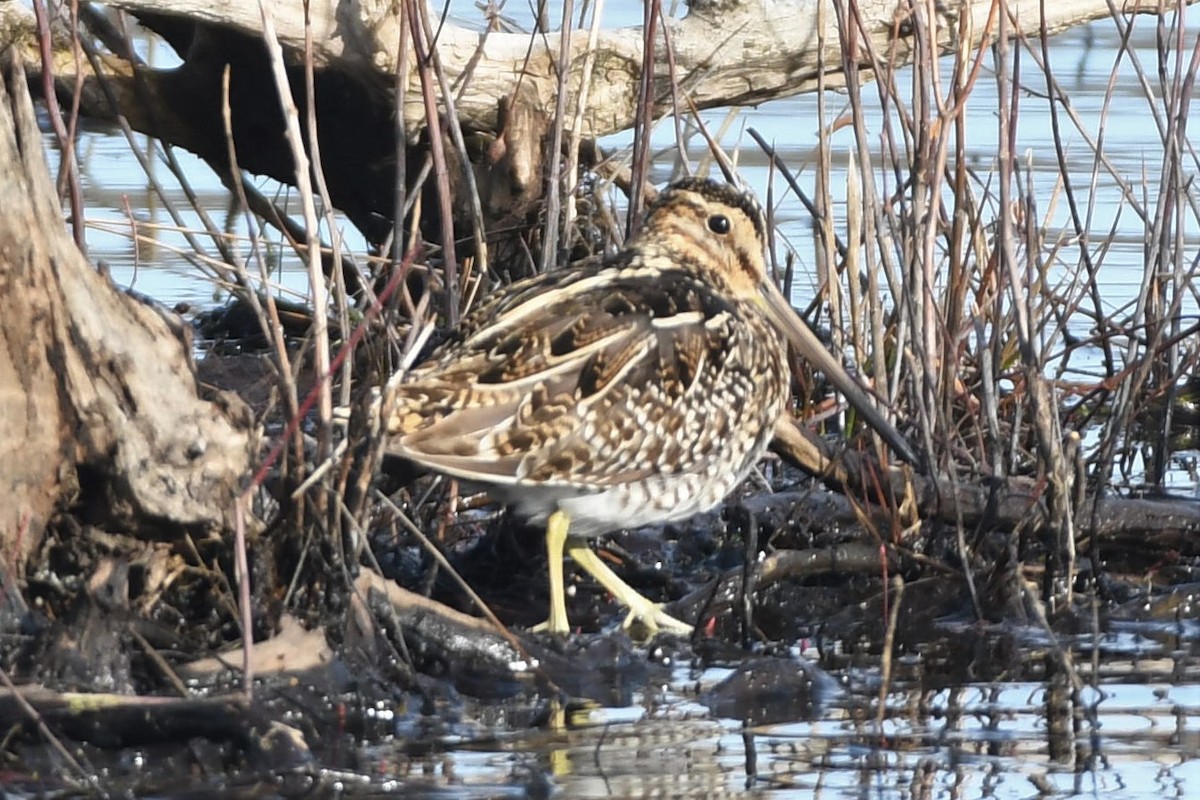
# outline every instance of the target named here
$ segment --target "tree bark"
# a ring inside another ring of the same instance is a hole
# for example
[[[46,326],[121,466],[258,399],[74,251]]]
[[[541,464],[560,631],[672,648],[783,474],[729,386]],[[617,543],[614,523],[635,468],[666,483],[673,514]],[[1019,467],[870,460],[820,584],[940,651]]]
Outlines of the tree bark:
[[[96,524],[157,539],[224,528],[259,440],[248,409],[232,395],[200,399],[187,336],[174,316],[123,293],[89,265],[66,232],[43,152],[44,145],[20,65],[16,63],[0,85],[0,304],[0,493],[0,565],[19,575],[54,513],[69,507]]]

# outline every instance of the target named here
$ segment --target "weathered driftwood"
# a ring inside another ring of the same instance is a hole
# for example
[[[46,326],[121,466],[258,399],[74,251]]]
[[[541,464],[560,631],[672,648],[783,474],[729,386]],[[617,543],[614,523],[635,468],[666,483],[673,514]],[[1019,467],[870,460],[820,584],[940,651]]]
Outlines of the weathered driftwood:
[[[712,582],[668,604],[670,611],[681,619],[703,624],[710,617],[724,618],[731,614],[736,614],[744,580],[750,578],[755,589],[765,589],[780,581],[789,580],[796,581],[822,574],[844,577],[853,574],[878,575],[884,571],[885,562],[895,569],[899,559],[881,552],[878,546],[871,544],[850,543],[842,545],[812,550],[777,550],[751,565],[749,569],[733,568],[720,575]]]
[[[0,557],[18,575],[52,514],[70,506],[84,517],[118,529],[156,538],[224,529],[258,441],[251,415],[235,396],[200,399],[188,341],[177,319],[120,291],[90,265],[67,234],[45,160],[44,147],[20,65],[16,63],[0,87],[0,305],[0,491],[6,499],[0,511]]]
[[[252,672],[256,677],[287,674],[315,682],[312,677],[305,677],[305,673],[315,673],[327,669],[335,657],[322,630],[306,630],[299,620],[287,613],[280,617],[278,633],[270,638],[255,643],[249,656]],[[240,671],[247,657],[242,647],[211,657],[197,660],[182,666],[178,671],[183,678],[197,679],[219,675],[228,670]]]
[[[1106,0],[1078,0],[1049,4],[1031,0],[1010,0],[1003,8],[985,0],[960,4],[900,4],[870,0],[849,7],[819,0],[693,0],[685,17],[665,20],[654,35],[655,112],[688,114],[688,102],[701,109],[755,104],[845,82],[846,63],[855,63],[861,78],[908,63],[922,40],[943,52],[977,53],[998,35],[997,12],[1007,11],[1012,36],[1049,35],[1112,13]],[[106,80],[98,81],[92,64],[70,47],[62,47],[52,66],[63,101],[80,89],[79,108],[86,118],[126,120],[132,128],[195,152],[230,181],[222,109],[226,66],[234,143],[240,168],[291,184],[296,179],[292,159],[280,136],[283,126],[277,90],[266,61],[260,3],[232,1],[116,0],[106,5],[128,11],[166,40],[184,62],[166,69],[141,66],[126,58],[119,36],[84,7],[84,17],[115,53],[94,62]],[[430,10],[430,28],[437,24],[436,59],[455,95],[452,109],[436,84],[433,89],[439,114],[451,113],[465,132],[484,218],[493,227],[541,192],[545,126],[562,94],[565,116],[585,139],[627,129],[633,125],[646,45],[641,27],[600,29],[593,46],[585,29],[568,32],[565,64],[559,65],[560,34],[482,33],[439,21]],[[396,83],[400,73],[405,90],[401,114],[412,145],[426,126],[428,112],[412,45],[407,47],[408,63],[401,65],[401,47],[410,30],[402,12],[420,3],[277,0],[268,4],[279,39],[291,59],[290,83],[302,116],[307,108],[301,62],[310,33],[317,129],[330,198],[370,239],[380,241],[390,232],[397,174]],[[32,75],[43,69],[30,12],[9,2],[0,9],[0,51],[9,43]],[[425,162],[424,148],[410,146],[405,165],[410,181]],[[838,7],[855,15],[839,24]],[[459,173],[452,162],[447,172],[453,182]]]
[[[297,730],[274,720],[263,708],[243,695],[192,699],[58,692],[39,686],[21,686],[10,689],[0,688],[0,724],[6,732],[32,731],[37,723],[44,723],[47,729],[71,740],[86,741],[100,747],[112,748],[184,743],[196,738],[233,742],[242,748],[245,755],[265,768],[279,770],[303,766],[312,760],[304,736]]]
[[[671,110],[666,44],[669,39],[680,85],[700,109],[758,103],[815,89],[819,72],[828,72],[827,86],[839,85],[842,47],[834,4],[805,0],[692,0],[683,19],[667,19],[655,36],[659,111]],[[513,95],[519,81],[535,107],[551,109],[560,90],[557,71],[560,34],[530,38],[529,34],[473,31],[450,23],[438,27],[437,54],[452,86],[470,74],[456,108],[465,125],[494,129],[499,99]],[[401,3],[281,0],[269,3],[281,43],[297,52],[304,51],[306,11],[317,65],[390,77],[396,74],[405,27]],[[601,30],[592,50],[587,29],[569,32],[566,86],[569,110],[575,106],[588,57],[595,62],[589,101],[583,115],[584,134],[598,136],[632,127],[644,55],[644,35],[640,26]],[[963,41],[971,51],[997,35],[991,0],[978,0],[965,4],[911,4],[866,0],[854,6],[860,63],[868,65],[867,44],[888,65],[907,63],[916,46],[914,16],[933,10],[938,16],[923,23],[934,29],[944,52],[955,50],[962,16]],[[139,14],[160,14],[260,37],[263,27],[258,3],[189,0],[113,0],[107,5]],[[1055,34],[1086,21],[1111,15],[1111,5],[1103,0],[1074,0],[1046,5],[1037,0],[1010,0],[1007,5],[1013,35]],[[423,125],[424,116],[417,79],[410,71],[406,120]],[[1152,9],[1127,3],[1129,12]]]
[[[408,640],[411,647],[420,651],[423,658],[440,660],[459,668],[480,669],[483,664],[496,671],[508,672],[513,680],[528,679],[529,656],[511,636],[506,635],[484,620],[464,614],[406,589],[370,570],[363,570],[354,583],[356,601],[369,603],[372,599],[382,599],[387,608],[381,613],[370,614],[365,606],[357,605],[354,623],[359,627],[355,637],[370,636],[377,620],[390,620]]]
[[[1048,518],[1044,485],[1033,479],[1018,476],[984,481],[974,478],[952,482],[944,476],[925,475],[900,465],[881,470],[874,460],[855,452],[837,451],[829,443],[806,430],[795,420],[783,419],[777,427],[771,449],[782,458],[810,474],[821,477],[829,486],[849,495],[877,503],[877,507],[907,507],[907,518],[893,520],[897,528],[903,528],[919,519],[996,530],[1012,530],[1021,524],[1041,528]],[[1200,532],[1200,504],[1182,499],[1130,498],[1112,495],[1099,500],[1090,495],[1076,511],[1080,536],[1096,536],[1099,540],[1138,535],[1164,542],[1162,549],[1178,548],[1169,542],[1195,541]]]

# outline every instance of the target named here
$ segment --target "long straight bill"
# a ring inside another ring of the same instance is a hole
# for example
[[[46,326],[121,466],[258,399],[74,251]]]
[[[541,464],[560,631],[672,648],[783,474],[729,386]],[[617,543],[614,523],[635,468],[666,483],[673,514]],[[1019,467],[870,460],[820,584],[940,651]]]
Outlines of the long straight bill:
[[[780,331],[784,333],[798,354],[826,375],[835,386],[864,418],[904,460],[912,464],[918,464],[917,456],[910,445],[887,419],[880,413],[871,397],[850,375],[798,315],[784,296],[770,281],[763,281],[763,290],[769,315]]]

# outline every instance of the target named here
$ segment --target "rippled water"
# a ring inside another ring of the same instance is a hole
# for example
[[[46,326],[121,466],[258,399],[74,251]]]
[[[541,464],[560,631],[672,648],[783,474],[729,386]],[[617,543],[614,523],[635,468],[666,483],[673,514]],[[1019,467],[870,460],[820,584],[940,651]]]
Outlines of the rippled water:
[[[1088,649],[1073,653],[1087,684],[1074,694],[1054,691],[1043,671],[1047,660],[1031,642],[1025,642],[1028,673],[1004,682],[949,681],[928,668],[938,660],[937,643],[902,659],[882,713],[877,713],[880,675],[867,666],[830,668],[841,680],[799,696],[769,695],[765,704],[745,695],[714,711],[711,693],[731,673],[730,669],[673,669],[661,689],[637,693],[632,704],[577,714],[563,728],[505,732],[502,725],[476,740],[460,732],[432,748],[423,739],[419,756],[412,754],[412,740],[402,737],[369,750],[366,760],[397,777],[394,786],[413,793],[450,791],[456,797],[534,796],[591,797],[709,797],[749,793],[773,797],[907,798],[1009,798],[1084,795],[1125,798],[1191,798],[1200,790],[1200,625],[1194,620],[1174,626],[1170,637],[1128,632],[1106,635],[1098,643],[1099,668],[1092,674]],[[795,656],[796,671],[817,669],[805,656]],[[1016,633],[980,636],[993,641]]]
[[[1200,798],[1200,643],[1195,609],[1164,628],[1140,624],[1109,627],[1096,645],[1076,642],[1080,673],[1093,683],[1064,703],[1035,668],[1041,644],[1025,638],[1031,670],[1002,682],[958,679],[949,685],[921,672],[936,644],[901,661],[882,716],[876,717],[879,675],[869,667],[838,663],[819,699],[773,698],[769,704],[790,718],[748,722],[738,705],[715,712],[702,701],[733,667],[667,670],[660,689],[637,692],[631,705],[575,714],[559,728],[506,730],[505,724],[432,737],[412,746],[411,730],[364,753],[375,779],[345,778],[347,790],[369,793],[393,789],[415,796],[702,797],[747,792],[781,797],[996,798],[1084,795],[1125,798]],[[107,132],[87,132],[80,143],[92,257],[107,263],[117,281],[169,303],[183,300],[206,306],[224,297],[196,268],[188,247],[158,203],[122,138]],[[1104,134],[1107,156],[1130,179],[1157,172],[1161,150],[1144,95],[1129,65],[1112,66],[1117,40],[1112,24],[1102,22],[1061,35],[1051,43],[1055,68],[1088,135]],[[723,142],[730,149],[742,144],[743,173],[762,190],[768,179],[764,160],[741,130],[752,125],[777,145],[784,159],[810,190],[818,124],[816,98],[810,95],[745,110]],[[1092,229],[1097,240],[1112,235],[1101,278],[1108,305],[1114,309],[1133,297],[1142,278],[1144,227],[1107,174],[1099,174],[1095,189],[1081,194],[1093,204]],[[1046,103],[1027,93],[1022,100],[1019,156],[1030,165],[1039,201],[1049,208],[1056,181]],[[986,174],[995,148],[995,86],[986,72],[968,110],[973,165]],[[179,151],[188,179],[219,227],[246,230],[218,182],[200,162]],[[798,294],[812,293],[811,265],[804,242],[807,228],[799,202],[784,197],[778,212],[784,235],[798,244]],[[1078,186],[1088,186],[1094,159],[1079,133],[1066,136]],[[1152,20],[1140,18],[1133,39],[1143,64],[1154,64]],[[289,256],[274,272],[282,285],[303,291],[304,274]],[[609,7],[614,23],[640,20],[639,4],[626,0]],[[186,209],[183,193],[160,168],[171,202]],[[1192,219],[1184,246],[1200,252],[1200,230]],[[850,133],[834,133],[833,144],[844,164]],[[1051,229],[1067,227],[1061,202],[1046,222]],[[1105,88],[1112,78],[1114,106],[1103,117]],[[131,216],[146,239],[135,243],[129,236]],[[835,94],[827,99],[834,116],[846,99]],[[797,642],[796,671],[810,663]],[[1200,12],[1188,12],[1192,30],[1200,29]],[[186,226],[201,228],[193,212],[184,213]],[[725,115],[711,111],[705,118],[715,127]],[[1066,714],[1066,733],[1049,724]],[[667,148],[671,137],[660,129],[656,142]],[[361,240],[350,234],[349,247],[362,248]],[[608,144],[621,147],[628,140],[615,136]],[[1200,124],[1195,102],[1189,123]]]

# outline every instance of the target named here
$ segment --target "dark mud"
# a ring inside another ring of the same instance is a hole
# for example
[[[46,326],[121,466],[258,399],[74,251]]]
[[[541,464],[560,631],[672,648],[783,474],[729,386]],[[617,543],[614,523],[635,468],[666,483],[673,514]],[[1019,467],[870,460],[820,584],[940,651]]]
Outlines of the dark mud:
[[[650,596],[685,599],[676,612],[699,621],[694,639],[635,642],[619,628],[622,612],[578,574],[569,601],[571,618],[583,630],[564,641],[520,633],[520,650],[480,637],[466,642],[452,622],[370,605],[377,624],[369,637],[332,615],[316,626],[328,647],[319,664],[256,680],[252,700],[241,695],[238,671],[190,672],[188,666],[237,635],[231,619],[220,611],[219,572],[186,566],[166,588],[154,582],[156,559],[180,557],[166,544],[123,550],[113,537],[73,527],[56,544],[55,570],[30,582],[28,610],[6,619],[5,664],[21,683],[46,687],[27,698],[40,720],[8,694],[0,707],[5,726],[2,780],[10,796],[68,796],[94,792],[168,796],[619,796],[702,796],[745,788],[763,792],[820,787],[848,794],[873,784],[884,794],[947,790],[958,783],[1057,794],[1126,782],[1135,767],[1190,787],[1200,754],[1200,586],[1195,553],[1134,579],[1111,571],[1072,610],[1044,624],[1016,598],[983,596],[993,619],[977,614],[962,576],[880,558],[878,542],[854,526],[814,527],[810,504],[839,505],[821,490],[791,485],[791,512],[755,495],[683,526],[614,536],[604,550],[630,582]],[[540,535],[487,510],[450,528],[444,550],[475,590],[514,629],[540,619],[547,606]],[[372,546],[385,575],[449,605],[471,606],[415,542],[379,533]],[[773,557],[805,555],[818,566],[778,578],[760,575],[747,612],[741,593],[748,517],[755,517],[760,546]],[[180,674],[187,700],[171,689],[170,673]],[[52,735],[73,758],[73,767],[50,741]],[[110,693],[103,701],[69,692]],[[975,592],[993,591],[981,575]],[[221,563],[214,544],[206,558]]]
[[[601,554],[631,585],[697,626],[690,641],[663,636],[646,642],[620,628],[623,612],[581,573],[568,570],[568,612],[578,631],[566,640],[524,632],[548,611],[543,536],[481,499],[460,499],[458,515],[446,516],[448,486],[429,477],[387,488],[425,536],[412,534],[384,505],[375,511],[364,555],[277,523],[251,537],[256,680],[243,692],[231,546],[217,537],[151,543],[98,527],[83,508],[62,517],[23,581],[4,573],[0,612],[0,663],[15,685],[0,691],[0,779],[6,796],[146,795],[168,797],[424,796],[435,797],[711,796],[737,792],[819,791],[840,796],[1053,795],[1114,790],[1119,797],[1190,796],[1200,789],[1200,541],[1176,535],[1162,542],[1117,537],[1080,552],[1069,605],[1053,613],[1043,601],[1046,546],[1035,533],[983,527],[963,533],[929,520],[918,530],[900,531],[879,516],[859,517],[851,501],[774,461],[764,468],[771,492],[756,483],[713,512],[674,526],[621,533],[600,543]],[[259,356],[243,352],[208,366],[207,376],[240,376],[247,396],[269,383],[269,370],[244,369]],[[430,552],[432,545],[511,633],[480,621],[475,603]],[[264,497],[286,510],[287,489],[278,481]]]

